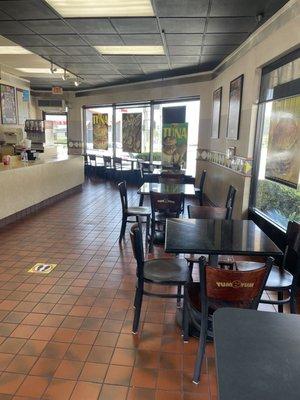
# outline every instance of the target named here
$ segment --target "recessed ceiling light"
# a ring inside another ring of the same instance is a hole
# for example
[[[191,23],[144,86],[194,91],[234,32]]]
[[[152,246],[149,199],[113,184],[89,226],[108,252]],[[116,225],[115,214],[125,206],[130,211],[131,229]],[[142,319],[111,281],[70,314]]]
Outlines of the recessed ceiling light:
[[[127,46],[123,45],[125,46],[95,46],[96,50],[103,54],[116,55],[114,54],[129,55],[127,54],[136,55],[164,55],[164,50],[163,46]]]
[[[33,54],[28,50],[20,46],[0,46],[0,54],[3,55],[7,55],[16,54],[14,55],[23,54]]]
[[[47,74],[52,75],[51,69],[49,68],[15,68],[18,70],[25,73],[32,74]],[[64,70],[60,68],[57,68],[55,72],[53,72],[54,75],[64,73]]]
[[[154,12],[152,7],[151,0],[46,0],[48,4],[54,8],[61,16],[70,18],[81,17],[113,17],[148,16],[154,16]]]

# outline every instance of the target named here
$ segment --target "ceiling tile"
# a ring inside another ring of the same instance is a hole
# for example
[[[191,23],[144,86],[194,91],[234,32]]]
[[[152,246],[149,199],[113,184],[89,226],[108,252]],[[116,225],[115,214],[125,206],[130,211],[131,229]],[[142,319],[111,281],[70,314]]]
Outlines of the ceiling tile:
[[[122,75],[127,76],[141,76],[145,74],[141,71],[135,71],[124,69],[119,69],[119,71]]]
[[[0,12],[0,18],[1,22],[3,20],[11,20],[12,18],[8,15],[1,11]]]
[[[87,74],[91,73],[93,73],[91,74],[103,72],[102,73],[106,72],[111,73],[111,66],[108,64],[103,64],[79,63],[72,63],[68,64],[68,68],[72,71],[75,71],[79,73],[81,72]]]
[[[61,20],[31,20],[27,21],[23,21],[22,23],[28,27],[30,29],[39,34],[64,34],[73,33],[73,32],[72,28],[71,28]]]
[[[260,13],[264,13],[267,17],[273,14],[285,4],[289,0],[274,0],[270,1],[260,0],[212,0],[212,4],[211,9],[210,16],[214,17],[215,16],[219,17],[232,16],[255,16]]]
[[[171,65],[172,69],[177,69],[187,67],[193,67],[198,66],[198,62],[196,63],[190,64],[192,63],[185,62],[187,63],[172,63]]]
[[[156,0],[157,11],[159,17],[200,17],[207,15],[209,0],[185,0],[184,2],[181,0]]]
[[[57,18],[57,15],[45,4],[39,0],[9,0],[5,1],[1,0],[0,3],[0,9],[8,14],[12,17],[18,20],[31,19],[42,19]]]
[[[170,55],[183,55],[181,56],[188,55],[192,55],[190,56],[196,55],[194,56],[200,55],[201,47],[199,46],[169,46],[169,51]]]
[[[160,34],[140,34],[136,35],[130,34],[132,35],[123,35],[121,36],[123,40],[126,45],[162,45],[162,40]]]
[[[166,56],[136,56],[135,58],[138,63],[152,63],[164,64],[168,63],[167,58]]]
[[[8,35],[5,37],[22,46],[51,46],[51,44],[46,40],[37,35]]]
[[[204,55],[211,54],[228,54],[234,50],[237,46],[238,45],[228,46],[222,46],[218,45],[216,46],[203,46],[203,49],[202,54],[206,54]]]
[[[112,26],[109,20],[105,18],[99,18],[79,19],[75,19],[71,18],[69,19],[65,19],[78,33],[85,34],[114,34],[115,30]]]
[[[234,33],[245,32],[250,32],[256,28],[257,24],[255,18],[251,17],[243,17],[239,18],[209,18],[208,23],[207,29],[207,33],[225,33],[230,32]]]
[[[119,33],[159,33],[158,24],[157,26],[156,18],[112,18],[111,21]]]
[[[160,71],[165,70],[169,70],[169,68],[168,64],[141,64],[141,67],[143,71],[147,73],[152,72]]]
[[[122,45],[123,43],[119,35],[117,34],[112,34],[108,35],[83,35],[83,38],[87,40],[90,44],[94,46],[97,45],[110,45],[108,46],[115,45]]]
[[[57,46],[83,46],[87,44],[82,40],[81,40],[79,36],[74,34],[75,35],[69,34],[63,35],[57,34],[59,35],[44,35],[43,37],[50,41],[52,43]]]
[[[184,64],[188,63],[189,64],[193,64],[198,63],[199,59],[199,56],[171,56],[170,59],[172,64]]]
[[[124,70],[128,71],[141,72],[141,69],[139,65],[139,64],[134,63],[136,64],[114,64],[114,65],[119,71]]]
[[[226,57],[223,55],[202,55],[201,58],[200,63],[219,63]]]
[[[136,62],[137,57],[132,56],[120,55],[114,55],[110,56],[106,56],[106,59],[113,63],[124,64],[132,64]]]
[[[59,46],[59,50],[60,48],[65,54],[70,55],[78,56],[91,55],[98,55],[99,53],[93,47],[87,46]]]
[[[79,56],[73,56],[74,60],[74,62],[79,63],[84,63],[88,62],[93,63],[106,63],[103,59],[103,58],[98,55],[85,55]]]
[[[248,33],[231,33],[227,34],[206,34],[204,40],[204,44],[207,45],[226,45],[226,44],[230,45],[239,44],[245,40],[248,36]]]
[[[201,45],[203,36],[202,34],[167,34],[166,37],[167,43],[169,46],[172,45]]]
[[[205,19],[203,18],[160,18],[160,21],[162,29],[167,33],[202,33],[204,30],[205,23]]]
[[[67,55],[58,55],[56,56],[51,56],[50,61],[52,60],[55,63],[59,63],[63,64],[75,62],[75,58],[71,56]]]
[[[1,35],[12,34],[32,34],[32,31],[31,31],[20,23],[16,21],[1,21],[0,26],[0,33]]]
[[[62,51],[57,48],[53,46],[45,47],[41,47],[37,46],[35,47],[27,46],[26,48],[36,54],[41,55],[62,55],[63,53]]]

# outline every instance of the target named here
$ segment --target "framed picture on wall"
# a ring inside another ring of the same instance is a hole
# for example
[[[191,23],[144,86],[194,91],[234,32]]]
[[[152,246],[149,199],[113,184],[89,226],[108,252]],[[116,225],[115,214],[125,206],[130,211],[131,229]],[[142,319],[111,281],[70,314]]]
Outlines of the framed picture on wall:
[[[15,88],[11,86],[2,84],[0,87],[1,91],[1,102],[2,120],[2,124],[17,124],[16,102],[15,101]]]
[[[222,93],[222,87],[219,88],[213,92],[213,103],[212,124],[212,133],[211,137],[214,138],[219,138],[220,126],[221,111]]]
[[[244,75],[242,75],[230,82],[229,99],[228,121],[227,126],[227,138],[237,140],[239,137],[240,118],[241,110],[242,97],[243,85]]]

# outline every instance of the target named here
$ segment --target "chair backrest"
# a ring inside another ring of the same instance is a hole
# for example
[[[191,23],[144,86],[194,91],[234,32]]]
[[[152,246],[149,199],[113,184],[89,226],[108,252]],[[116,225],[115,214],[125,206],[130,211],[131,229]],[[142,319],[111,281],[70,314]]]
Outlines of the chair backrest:
[[[256,309],[258,305],[271,268],[273,264],[273,258],[268,258],[265,265],[261,268],[248,271],[228,270],[215,267],[207,266],[205,257],[201,257],[199,264],[200,284],[200,294],[203,311],[209,307],[218,308],[222,306],[229,306],[243,308],[249,308]]]
[[[114,168],[118,168],[122,169],[122,158],[118,157],[114,157],[113,160],[113,164]]]
[[[127,210],[128,206],[127,190],[126,181],[123,181],[118,184],[118,187],[121,199],[122,209],[123,213]]]
[[[188,216],[189,218],[198,219],[219,219],[223,220],[226,219],[227,213],[227,209],[224,207],[199,206],[196,206],[188,205]]]
[[[231,219],[234,206],[236,193],[237,192],[236,188],[235,188],[231,185],[230,184],[228,191],[225,207],[227,208],[228,212],[228,218],[226,219]]]
[[[160,177],[159,178],[159,182],[162,183],[170,183],[179,184],[184,182],[184,174],[178,174],[170,172],[162,172]]]
[[[300,224],[294,221],[289,221],[286,233],[286,245],[285,249],[283,262],[283,266],[292,272],[294,276],[294,280],[299,280],[297,279],[300,274]]]
[[[90,161],[96,161],[96,155],[92,154],[91,154],[88,156]]]
[[[151,207],[153,219],[155,212],[160,212],[166,215],[178,217],[182,211],[182,207],[184,199],[184,193],[169,194],[150,191]]]
[[[103,162],[105,167],[107,168],[111,167],[111,156],[103,156]]]
[[[207,172],[206,170],[203,170],[200,178],[199,186],[199,190],[203,193],[205,181]]]
[[[131,227],[130,232],[130,237],[134,256],[136,260],[137,264],[137,274],[138,278],[143,278],[144,273],[144,252],[142,235],[142,231],[140,223],[136,223]]]

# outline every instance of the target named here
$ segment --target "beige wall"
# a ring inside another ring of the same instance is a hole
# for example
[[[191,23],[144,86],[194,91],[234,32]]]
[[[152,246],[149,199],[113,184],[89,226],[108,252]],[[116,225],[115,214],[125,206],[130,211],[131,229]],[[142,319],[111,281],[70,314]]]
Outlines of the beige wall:
[[[292,0],[252,35],[238,50],[221,64],[216,70],[209,73],[145,83],[135,84],[99,89],[92,91],[81,97],[76,97],[73,93],[69,94],[69,138],[73,140],[83,140],[82,106],[88,106],[124,102],[149,100],[168,99],[199,95],[201,101],[199,131],[199,148],[213,150],[225,153],[228,147],[235,146],[237,155],[243,157],[252,157],[254,140],[261,67],[284,54],[299,46],[300,41],[299,16],[300,0]],[[229,183],[233,184],[238,190],[234,217],[246,216],[248,205],[250,178],[209,162],[198,161],[198,173],[204,168],[208,170],[206,186],[206,191],[213,202],[217,204],[224,204]],[[226,139],[229,85],[231,80],[237,77],[244,73],[244,86],[239,140],[235,141]],[[211,139],[212,92],[221,86],[223,87],[222,113],[219,139]]]

